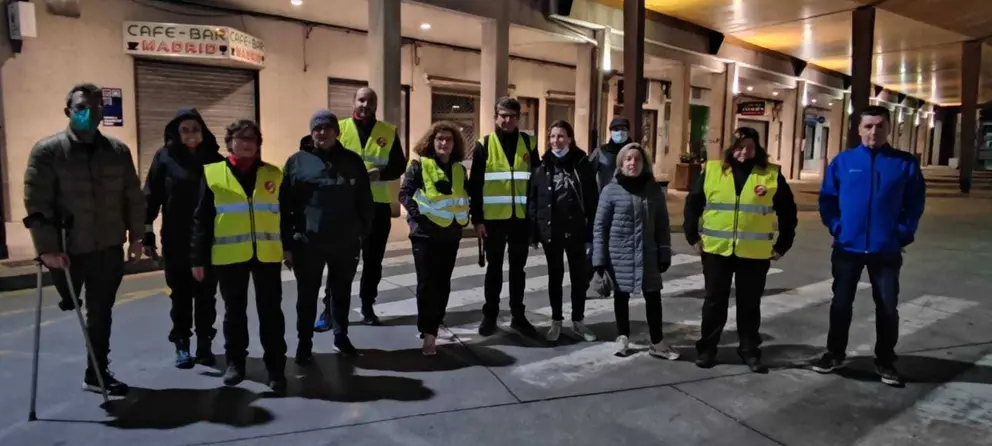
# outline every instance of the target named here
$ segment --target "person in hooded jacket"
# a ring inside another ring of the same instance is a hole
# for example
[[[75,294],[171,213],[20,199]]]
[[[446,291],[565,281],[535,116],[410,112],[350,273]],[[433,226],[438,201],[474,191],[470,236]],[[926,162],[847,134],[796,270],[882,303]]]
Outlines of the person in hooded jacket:
[[[571,284],[571,330],[573,334],[590,342],[596,340],[596,335],[583,324],[585,303],[588,280],[587,265],[587,254],[591,249],[593,224],[595,217],[599,193],[596,182],[596,177],[584,152],[575,144],[573,127],[565,121],[557,121],[551,124],[549,131],[549,147],[531,179],[528,205],[534,232],[533,240],[541,241],[546,256],[549,273],[549,297],[552,310],[552,324],[546,335],[546,339],[553,342],[558,340],[561,333],[563,317],[563,294],[564,260],[567,255]]]
[[[716,363],[717,347],[726,322],[732,281],[736,284],[736,305],[739,339],[738,355],[753,372],[766,373],[768,368],[761,363],[760,338],[760,305],[771,260],[778,260],[792,247],[797,223],[797,207],[792,193],[778,166],[768,162],[768,155],[761,146],[759,134],[753,129],[744,127],[735,131],[733,143],[725,152],[724,159],[705,162],[704,170],[686,197],[683,229],[687,241],[702,258],[706,294],[702,309],[701,338],[695,343],[698,354],[696,366],[711,369]],[[778,224],[778,238],[774,237],[774,224]]]
[[[406,208],[417,277],[417,288],[416,293],[418,317],[417,324],[423,340],[422,353],[428,356],[436,355],[436,340],[439,328],[443,323],[451,287],[451,277],[457,256],[463,228],[469,223],[469,198],[467,192],[467,174],[465,166],[461,165],[465,155],[465,143],[457,125],[450,122],[442,121],[433,124],[430,130],[413,149],[420,159],[411,161],[399,191],[399,201]]]
[[[215,334],[217,278],[208,267],[203,281],[199,282],[192,276],[190,260],[191,222],[197,201],[204,165],[223,161],[215,135],[208,128],[201,115],[194,109],[180,109],[164,129],[165,144],[153,157],[144,188],[146,204],[145,233],[143,243],[145,255],[154,258],[156,249],[156,239],[152,225],[162,212],[161,238],[166,282],[170,290],[172,328],[167,339],[175,345],[175,366],[182,369],[192,368],[196,362],[211,367],[216,361],[211,349]],[[194,327],[197,338],[196,357],[190,355],[192,331]]]
[[[648,163],[648,157],[640,144],[630,143],[618,153],[615,180],[602,190],[594,223],[593,264],[601,274],[609,274],[616,284],[614,306],[618,335],[616,342],[618,356],[627,356],[630,352],[629,297],[633,294],[642,294],[646,302],[646,309],[651,345],[648,352],[652,356],[674,360],[680,355],[665,342],[662,329],[663,319],[661,293],[663,287],[662,274],[670,268],[672,259],[670,227],[665,194],[655,180]]]
[[[589,156],[589,161],[592,169],[595,173],[599,191],[600,191],[613,181],[616,172],[617,156],[620,150],[628,144],[634,141],[629,137],[630,124],[628,119],[621,116],[617,116],[611,122],[609,127],[610,133],[610,140],[606,143],[595,149]]]

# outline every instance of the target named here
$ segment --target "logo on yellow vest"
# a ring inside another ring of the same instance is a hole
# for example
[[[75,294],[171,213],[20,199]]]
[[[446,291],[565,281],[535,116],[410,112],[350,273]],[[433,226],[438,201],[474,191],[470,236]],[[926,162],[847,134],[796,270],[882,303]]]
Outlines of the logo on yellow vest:
[[[762,185],[758,185],[754,187],[754,192],[756,196],[761,197],[765,196],[767,192],[767,189]]]
[[[378,137],[376,141],[376,144],[381,147],[385,147],[386,143],[386,138],[382,137]]]
[[[270,194],[274,194],[275,192],[276,187],[273,181],[267,181],[264,185],[265,190]]]

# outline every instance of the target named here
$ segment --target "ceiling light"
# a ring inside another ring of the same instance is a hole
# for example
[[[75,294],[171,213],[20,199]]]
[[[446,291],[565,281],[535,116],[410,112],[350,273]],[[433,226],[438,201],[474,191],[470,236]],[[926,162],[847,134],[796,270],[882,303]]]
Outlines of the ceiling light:
[[[425,31],[431,29],[431,24],[425,22],[420,25],[420,29]]]
[[[812,103],[816,103],[817,101],[816,99],[812,99],[811,101]]]
[[[291,4],[295,6],[300,6],[303,4],[303,0],[291,0]]]
[[[747,91],[753,91],[753,86],[748,86],[746,87]]]
[[[832,106],[833,104],[833,102],[829,102],[828,105],[828,106]]]
[[[772,93],[773,96],[778,96],[779,94],[779,92],[777,91],[775,91],[773,92]]]

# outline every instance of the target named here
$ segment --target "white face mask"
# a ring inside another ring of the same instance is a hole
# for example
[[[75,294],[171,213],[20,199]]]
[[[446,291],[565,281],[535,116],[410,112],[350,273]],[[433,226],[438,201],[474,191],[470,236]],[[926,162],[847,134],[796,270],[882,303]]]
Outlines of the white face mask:
[[[628,137],[628,132],[623,130],[617,130],[615,131],[611,131],[611,138],[613,142],[619,144],[627,141]]]

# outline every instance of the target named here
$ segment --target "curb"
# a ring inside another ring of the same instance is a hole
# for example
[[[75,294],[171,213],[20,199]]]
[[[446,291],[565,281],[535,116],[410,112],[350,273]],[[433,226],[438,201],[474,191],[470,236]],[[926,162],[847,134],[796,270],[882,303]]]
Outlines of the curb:
[[[37,269],[33,268],[30,273],[17,274],[9,276],[0,277],[0,292],[16,291],[35,288],[37,284]],[[124,267],[124,276],[162,270],[162,265],[157,261],[145,258],[133,263],[126,263]],[[54,284],[49,270],[45,268],[42,273],[42,278],[43,286],[50,286]]]

